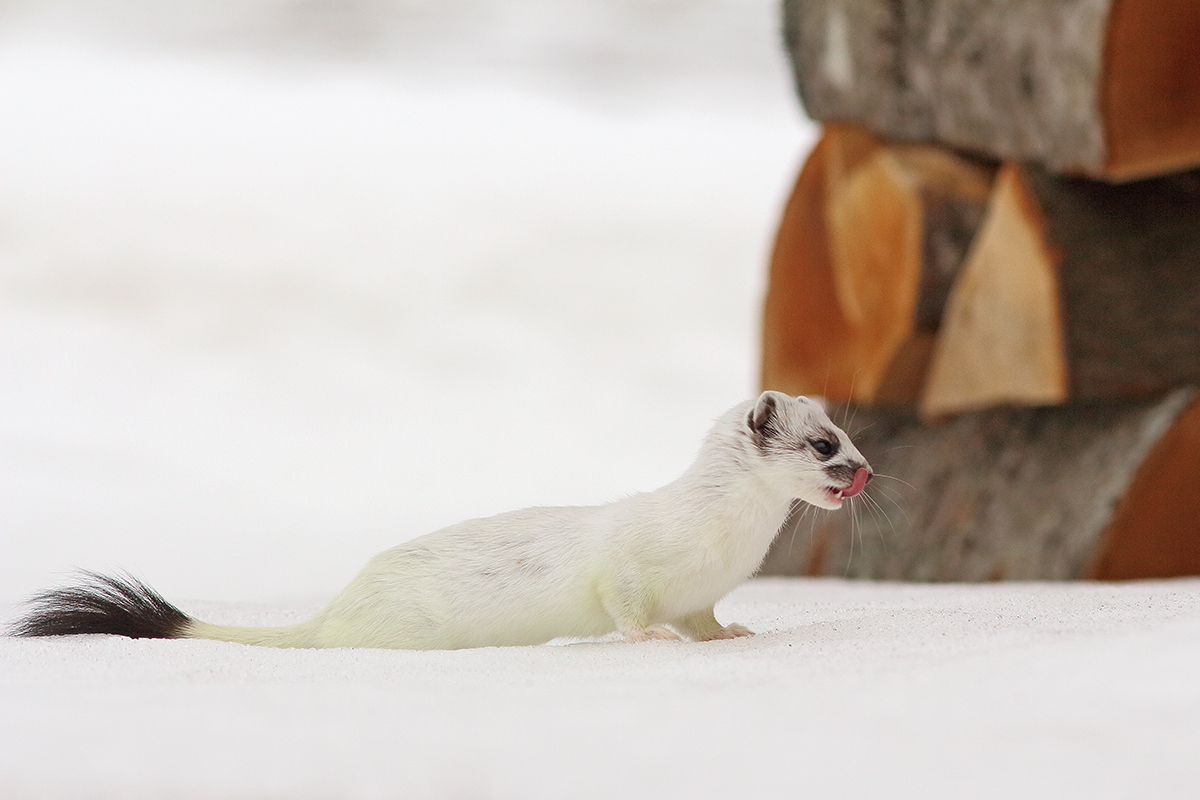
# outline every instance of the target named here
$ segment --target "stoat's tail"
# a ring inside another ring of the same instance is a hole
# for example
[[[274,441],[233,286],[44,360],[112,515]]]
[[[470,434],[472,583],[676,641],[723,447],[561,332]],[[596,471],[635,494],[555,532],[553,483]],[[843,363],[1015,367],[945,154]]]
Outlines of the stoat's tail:
[[[83,634],[109,634],[129,637],[170,639],[197,638],[278,647],[310,647],[315,622],[276,628],[248,628],[208,624],[191,618],[138,579],[128,575],[114,577],[83,570],[79,585],[45,591],[31,598],[25,615],[12,625],[10,632],[13,636],[32,637]]]

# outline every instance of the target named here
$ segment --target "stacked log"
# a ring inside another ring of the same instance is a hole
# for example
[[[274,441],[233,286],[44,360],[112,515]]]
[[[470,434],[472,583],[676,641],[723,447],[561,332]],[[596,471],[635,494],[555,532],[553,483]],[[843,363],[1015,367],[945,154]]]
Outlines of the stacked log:
[[[772,258],[764,317],[763,381],[782,391],[860,401],[912,399],[921,382],[950,287],[984,214],[995,171],[994,165],[932,146],[885,143],[854,127],[830,125],[805,163],[784,212]]]
[[[1200,163],[1200,23],[1195,0],[892,0],[785,0],[785,33],[801,98],[810,116],[822,120],[853,120],[884,136],[900,140],[933,141],[1010,160],[1042,162],[1055,172],[1079,172],[1102,178],[1124,180],[1179,170]]]
[[[814,527],[812,553],[799,560],[779,554],[798,538],[785,531],[767,563],[774,570],[922,579],[1135,577],[1200,573],[1200,480],[1200,409],[1188,387],[1200,384],[1200,68],[1200,3],[1189,0],[963,0],[785,0],[785,28],[800,97],[824,129],[785,207],[773,254],[763,322],[763,387],[855,404],[857,419],[873,423],[860,437],[901,484],[876,488],[874,515],[860,514],[862,541],[857,556],[847,516],[831,516]],[[873,550],[877,533],[890,550],[882,556]],[[897,521],[888,496],[910,515]]]
[[[1119,185],[1053,175],[1036,166],[1010,163],[1002,169],[986,220],[945,308],[943,327],[921,403],[928,416],[1008,403],[1035,404],[1159,394],[1175,386],[1200,383],[1200,170]]]

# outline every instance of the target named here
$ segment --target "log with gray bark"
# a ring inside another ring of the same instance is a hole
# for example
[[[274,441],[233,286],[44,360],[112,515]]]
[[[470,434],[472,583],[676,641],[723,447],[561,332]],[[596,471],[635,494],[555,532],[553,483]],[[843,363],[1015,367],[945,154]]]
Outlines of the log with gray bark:
[[[1005,159],[1041,161],[1054,171],[1078,172],[1119,181],[1200,165],[1200,3],[1190,0],[785,0],[785,30],[799,92],[808,113],[817,120],[858,122],[879,135],[900,139],[939,142]]]
[[[802,511],[783,530],[764,563],[763,574],[823,575],[895,580],[966,581],[1092,578],[1123,579],[1200,575],[1200,402],[1192,389],[1181,389],[1159,398],[1044,408],[977,412],[944,422],[926,422],[910,411],[866,407],[848,411],[847,428],[878,474],[866,492],[870,500],[854,499],[857,512]]]

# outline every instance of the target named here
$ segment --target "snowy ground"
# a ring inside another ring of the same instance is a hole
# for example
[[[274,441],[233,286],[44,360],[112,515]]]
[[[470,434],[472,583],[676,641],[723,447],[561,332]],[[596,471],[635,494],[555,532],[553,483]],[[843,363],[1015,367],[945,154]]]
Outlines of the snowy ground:
[[[669,481],[687,464],[711,418],[755,390],[757,318],[770,239],[789,182],[815,131],[799,117],[777,41],[774,1],[509,0],[502,2],[7,0],[0,11],[0,612],[73,567],[129,568],[201,618],[251,624],[293,620],[333,594],[375,551],[458,519],[532,504],[600,502]],[[266,651],[214,643],[0,639],[0,798],[683,797],[1197,797],[1200,776],[1200,583],[938,587],[767,580],[740,589],[717,611],[763,632],[751,640],[701,645],[599,643],[453,653]]]
[[[1200,580],[1129,585],[1042,585],[928,586],[764,579],[737,590],[717,611],[760,630],[752,639],[702,644],[607,642],[449,652],[282,651],[210,642],[129,640],[99,636],[84,641],[0,640],[1,782],[4,797],[101,798],[870,798],[1195,798],[1200,787]],[[187,610],[221,621],[286,621],[299,615],[281,609],[196,603]]]

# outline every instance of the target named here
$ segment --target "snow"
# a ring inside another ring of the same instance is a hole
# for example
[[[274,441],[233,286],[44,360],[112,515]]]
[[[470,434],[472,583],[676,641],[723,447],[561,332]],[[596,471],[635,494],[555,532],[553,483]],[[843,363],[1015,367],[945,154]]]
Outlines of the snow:
[[[195,616],[217,622],[278,625],[310,614],[378,550],[460,519],[534,504],[601,502],[672,480],[688,462],[711,419],[755,390],[758,312],[772,233],[794,172],[816,131],[798,115],[778,41],[773,0],[660,3],[608,0],[350,3],[59,0],[6,4],[0,17],[0,612],[10,620],[20,599],[59,580],[69,567],[129,568]],[[1200,777],[1200,583],[932,586],[779,579],[751,581],[718,606],[718,617],[759,630],[753,639],[703,644],[593,642],[455,652],[277,651],[208,642],[0,638],[0,797],[11,798],[918,797],[1195,797]]]
[[[604,642],[435,652],[273,650],[210,642],[129,640],[96,636],[79,641],[2,640],[0,783],[7,797],[438,798],[775,797],[1194,798],[1200,771],[1195,755],[1200,729],[1200,581],[1117,585],[910,586],[823,580],[761,579],[739,589],[718,607],[718,615],[759,629],[751,639],[700,644]],[[221,622],[291,621],[302,609],[209,604],[187,609]]]

